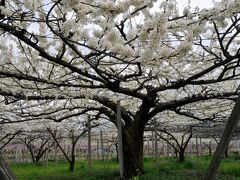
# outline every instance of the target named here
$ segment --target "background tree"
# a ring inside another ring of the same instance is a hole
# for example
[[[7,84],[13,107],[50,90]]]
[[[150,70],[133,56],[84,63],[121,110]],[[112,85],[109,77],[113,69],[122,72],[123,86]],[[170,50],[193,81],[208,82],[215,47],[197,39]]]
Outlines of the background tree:
[[[9,126],[5,125],[2,124],[0,127],[0,179],[3,180],[15,180],[16,178],[15,176],[9,167],[8,163],[5,160],[3,156],[4,148],[8,145],[13,141],[14,141],[17,136],[22,133],[22,130],[16,130],[16,128],[12,127],[11,126],[11,130],[7,129],[10,128]]]
[[[82,137],[87,133],[88,129],[88,124],[85,122],[77,122],[77,124],[72,122],[67,123],[63,124],[60,126],[58,126],[58,130],[51,129],[51,127],[48,127],[47,130],[51,135],[57,145],[61,151],[68,162],[69,164],[69,171],[74,171],[75,165],[75,158],[76,160],[75,149],[77,144],[81,137]],[[64,148],[60,141],[65,140],[63,139],[67,140],[68,144],[70,144],[70,148],[68,150],[64,149]],[[99,125],[95,123],[91,125],[91,128],[94,128],[98,126]],[[60,134],[60,135],[58,134],[63,132],[65,132],[64,134]],[[62,136],[61,137],[61,138],[58,137]]]
[[[42,131],[37,130],[37,131],[26,132],[19,138],[24,145],[26,146],[29,151],[33,163],[39,162],[40,160],[44,155],[53,145],[54,144],[51,137],[47,132],[46,134],[46,130]]]
[[[190,140],[191,140],[192,136],[192,128],[190,127],[184,132],[180,139],[179,139],[173,135],[175,134],[169,132],[165,129],[159,129],[160,133],[158,133],[158,136],[162,139],[173,148],[176,153],[177,151],[177,155],[180,163],[185,161],[185,151]],[[166,136],[167,134],[167,138]]]
[[[12,141],[19,135],[24,132],[22,130],[18,130],[14,131],[14,128],[12,127],[10,128],[13,128],[11,131],[7,131],[5,128],[7,127],[3,125],[0,128],[0,133],[1,131],[0,138],[0,151],[1,151]]]

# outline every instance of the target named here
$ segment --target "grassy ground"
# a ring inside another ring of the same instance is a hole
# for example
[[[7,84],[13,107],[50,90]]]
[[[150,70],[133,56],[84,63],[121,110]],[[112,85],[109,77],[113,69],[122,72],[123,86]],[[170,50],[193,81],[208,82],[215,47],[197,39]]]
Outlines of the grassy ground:
[[[87,161],[80,161],[76,162],[76,168],[74,173],[68,172],[68,166],[67,162],[61,161],[56,165],[52,162],[48,162],[48,166],[43,162],[37,164],[25,163],[11,163],[10,165],[12,169],[16,175],[18,180],[75,180],[79,179],[84,180],[108,180],[119,179],[118,165],[115,159],[111,159],[106,161],[106,165],[104,169],[104,163],[101,161],[94,161],[93,163],[92,174],[89,173],[87,167]],[[180,164],[173,158],[159,158],[157,166],[153,159],[149,158],[144,159],[145,173],[143,176],[133,178],[133,180],[175,180],[197,180],[202,178],[211,159],[211,157],[207,156],[201,157],[192,157],[187,159],[186,162]],[[240,179],[240,157],[236,156],[223,160],[219,169],[217,179],[230,180]]]

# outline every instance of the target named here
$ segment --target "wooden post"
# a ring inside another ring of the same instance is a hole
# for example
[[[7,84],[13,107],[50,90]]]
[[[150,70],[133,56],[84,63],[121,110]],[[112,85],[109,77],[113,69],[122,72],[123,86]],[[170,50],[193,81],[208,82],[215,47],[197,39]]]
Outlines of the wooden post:
[[[79,160],[79,146],[80,145],[76,144],[75,151],[75,156],[76,158],[74,159]]]
[[[154,118],[154,132],[155,138],[154,136],[155,142],[155,149],[154,147],[155,151],[155,161],[157,167],[158,152],[158,146],[157,133],[157,127],[156,118]]]
[[[55,166],[57,163],[57,150],[58,146],[56,142],[54,140],[54,160]],[[54,134],[56,138],[57,136],[57,130],[54,130]]]
[[[54,160],[55,166],[57,163],[57,144],[58,143],[54,142]]]
[[[102,130],[100,132],[101,144],[102,158],[104,165],[104,169],[106,167],[105,160],[105,155],[103,143],[103,139]]]
[[[198,141],[198,138],[196,136],[196,155],[199,156]]]
[[[15,161],[18,162],[19,160],[19,149],[18,145],[15,149]]]
[[[240,155],[240,140],[238,139],[237,143],[238,141],[238,152]]]
[[[202,142],[202,138],[200,138],[200,155],[202,156],[203,155]]]
[[[237,150],[237,139],[235,139],[234,142],[234,149]]]
[[[154,132],[152,130],[152,157],[154,157],[154,148],[155,150],[154,141]]]
[[[169,157],[169,147],[170,149],[168,142],[167,144],[167,157]],[[169,140],[169,135],[167,135],[167,139]]]
[[[46,151],[46,165],[48,168],[48,162],[49,164],[48,160],[49,162],[49,151],[50,143],[48,142],[47,144],[48,148],[47,146],[48,149]]]
[[[109,159],[109,143],[107,139],[106,150],[107,151],[106,153],[107,155],[106,154],[106,159]]]
[[[92,161],[91,156],[91,126],[90,119],[90,115],[87,116],[88,130],[88,170],[90,174],[91,172],[91,168],[92,164],[91,159]]]
[[[118,148],[119,162],[119,166],[120,178],[123,179],[123,171],[124,167],[123,162],[123,152],[122,137],[122,127],[121,114],[121,110],[120,101],[117,101],[117,118],[118,134]]]
[[[147,143],[147,155],[150,156],[150,145],[149,138],[148,136]]]
[[[13,173],[10,169],[8,165],[2,156],[0,152],[0,179],[3,180],[16,180],[16,178]]]
[[[22,157],[21,155],[22,159],[22,162],[26,162],[24,151],[24,149],[22,145],[21,146],[21,151]]]
[[[99,140],[97,140],[97,161],[99,158]]]
[[[20,145],[20,162],[23,162],[23,156],[22,149],[22,145]]]
[[[162,140],[162,155],[164,156],[165,151],[164,144],[164,140]]]
[[[146,154],[146,145],[144,144],[146,144],[144,140],[143,141],[143,158]]]
[[[210,148],[209,154],[212,155],[212,144],[210,140],[209,147],[210,147],[209,150]]]
[[[232,137],[232,135],[239,121],[240,117],[240,96],[239,96],[232,111],[225,128],[221,137],[221,139],[218,145],[210,164],[206,174],[204,180],[213,180],[216,174],[218,168],[220,164],[222,158],[226,149],[227,148]]]
[[[193,152],[192,148],[193,150],[193,144],[191,139],[189,142],[190,148],[190,152],[189,153],[192,157]]]

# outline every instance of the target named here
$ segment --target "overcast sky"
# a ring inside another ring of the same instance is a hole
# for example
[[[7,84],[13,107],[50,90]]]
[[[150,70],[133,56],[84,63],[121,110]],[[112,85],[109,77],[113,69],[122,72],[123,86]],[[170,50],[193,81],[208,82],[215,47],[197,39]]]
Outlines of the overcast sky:
[[[208,8],[212,6],[213,5],[212,0],[191,0],[191,6],[192,8],[198,6],[200,8]],[[177,0],[177,1],[179,5],[179,6],[186,7],[188,3],[188,0]]]
[[[213,5],[212,1],[214,0],[190,0],[190,3],[191,9],[194,9],[196,6],[200,8],[200,9],[207,8],[211,8]],[[188,4],[189,0],[176,0],[177,4],[177,6],[179,7],[180,13],[186,6],[187,8]],[[154,8],[158,9],[158,8],[160,4],[163,0],[158,0],[156,3]]]

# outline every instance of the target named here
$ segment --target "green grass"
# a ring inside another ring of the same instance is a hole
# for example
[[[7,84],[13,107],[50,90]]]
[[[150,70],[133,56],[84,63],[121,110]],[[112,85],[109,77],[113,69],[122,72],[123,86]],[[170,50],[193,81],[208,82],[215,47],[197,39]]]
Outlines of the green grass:
[[[48,167],[44,162],[34,164],[30,163],[12,163],[10,164],[11,168],[16,176],[18,180],[70,180],[81,179],[85,180],[106,179],[112,179],[112,177],[118,177],[118,164],[114,163],[115,162],[107,161],[110,163],[106,164],[106,166],[104,169],[104,163],[101,161],[93,161],[93,165],[92,174],[91,176],[87,168],[87,162],[85,161],[77,161],[76,164],[75,171],[73,172],[69,172],[68,169],[68,163],[64,161],[59,161],[56,166],[55,163],[51,162],[48,163]]]
[[[172,158],[160,158],[158,163],[157,168],[151,168],[153,167],[150,162],[149,164],[145,162],[145,168],[146,174],[142,176],[141,180],[142,179],[146,180],[147,179],[152,180],[156,179],[173,180],[200,180],[203,178],[211,159],[212,158],[208,156],[204,156],[202,157],[194,157],[188,158],[185,162],[181,163],[177,162],[176,159]],[[240,180],[240,164],[237,162],[233,160],[223,160],[219,169],[216,180],[217,179],[228,180],[233,180],[238,179]]]
[[[84,180],[110,180],[119,179],[118,166],[116,159],[106,160],[106,166],[104,167],[103,161],[98,160],[94,160],[91,175],[88,171],[87,166],[87,162],[83,160],[81,161],[77,161],[76,164],[75,172],[72,173],[68,171],[68,163],[64,161],[60,161],[56,165],[52,162],[48,162],[48,166],[43,162],[35,164],[29,163],[11,163],[10,165],[16,176],[18,180],[75,180],[79,179]],[[176,159],[163,157],[158,159],[157,164],[155,163],[154,159],[150,158],[144,158],[145,175],[139,177],[131,178],[134,180],[156,180],[160,179],[169,180],[198,180],[202,179],[210,161],[212,157],[208,156],[203,156],[201,157],[189,157],[184,163],[179,163]],[[233,180],[237,179],[240,180],[240,160],[239,156],[233,156],[227,159],[223,159],[216,179],[229,180]]]

